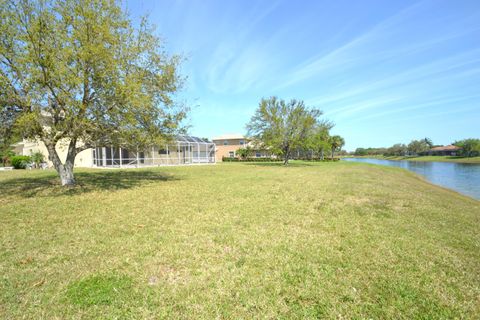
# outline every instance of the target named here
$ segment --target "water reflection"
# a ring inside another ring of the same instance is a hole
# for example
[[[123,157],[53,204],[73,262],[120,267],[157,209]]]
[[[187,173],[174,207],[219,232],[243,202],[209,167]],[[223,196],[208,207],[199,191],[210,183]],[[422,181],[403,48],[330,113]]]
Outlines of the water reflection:
[[[346,161],[363,162],[381,165],[400,167],[422,175],[431,182],[454,190],[480,200],[480,164],[468,164],[441,162],[429,162],[407,161],[397,161],[377,159],[361,158],[345,158]]]

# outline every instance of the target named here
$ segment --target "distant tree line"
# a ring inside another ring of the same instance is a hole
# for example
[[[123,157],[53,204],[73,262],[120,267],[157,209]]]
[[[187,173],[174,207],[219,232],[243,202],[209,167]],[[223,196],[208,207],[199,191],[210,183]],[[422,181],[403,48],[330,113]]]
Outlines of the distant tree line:
[[[353,154],[357,156],[418,156],[427,155],[432,148],[440,146],[441,145],[435,145],[429,137],[417,140],[412,140],[409,144],[397,143],[390,147],[368,148],[357,148]],[[459,155],[468,157],[480,155],[480,139],[471,138],[456,141],[451,144],[462,148],[456,153]]]

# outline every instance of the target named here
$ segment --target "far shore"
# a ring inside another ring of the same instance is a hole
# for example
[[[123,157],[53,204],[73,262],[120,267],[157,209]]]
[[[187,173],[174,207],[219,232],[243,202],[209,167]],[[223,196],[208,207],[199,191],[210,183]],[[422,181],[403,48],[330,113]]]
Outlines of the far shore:
[[[436,162],[446,162],[465,163],[469,163],[480,164],[480,157],[473,157],[451,156],[387,156],[377,155],[357,156],[353,155],[351,156],[347,156],[345,157],[360,158],[370,158],[387,160],[406,161],[413,161]]]

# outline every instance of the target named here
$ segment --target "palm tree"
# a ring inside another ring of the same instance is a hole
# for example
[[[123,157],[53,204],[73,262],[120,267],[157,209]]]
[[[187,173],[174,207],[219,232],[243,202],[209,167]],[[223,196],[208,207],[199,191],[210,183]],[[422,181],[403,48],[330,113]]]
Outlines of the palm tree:
[[[336,135],[330,137],[329,142],[331,146],[331,158],[333,161],[334,157],[334,152],[339,150],[344,146],[345,142],[345,140],[340,136]]]
[[[425,136],[424,140],[426,144],[427,144],[429,148],[432,148],[434,144],[433,143],[433,142],[430,138],[426,137]]]

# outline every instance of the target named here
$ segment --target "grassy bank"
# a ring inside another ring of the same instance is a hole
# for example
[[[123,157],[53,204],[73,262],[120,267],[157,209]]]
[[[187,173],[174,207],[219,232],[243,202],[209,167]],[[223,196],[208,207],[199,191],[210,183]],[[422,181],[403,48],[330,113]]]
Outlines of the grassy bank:
[[[401,156],[353,156],[359,158],[370,158],[390,160],[397,160],[416,161],[439,162],[446,162],[467,163],[480,163],[480,157],[471,157],[449,156],[421,156],[417,157]]]
[[[355,163],[295,163],[285,168],[278,164],[227,164],[130,170],[77,170],[79,187],[68,190],[58,187],[56,177],[52,171],[26,171],[0,172],[0,318],[228,318],[417,318],[473,318],[479,314],[480,252],[479,244],[480,202],[430,184],[409,172],[394,168]]]
[[[446,162],[467,163],[480,163],[480,157],[469,157],[449,156],[422,156],[418,157],[385,157],[385,159],[394,160],[420,161],[442,162]]]

